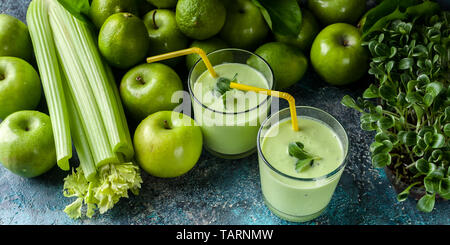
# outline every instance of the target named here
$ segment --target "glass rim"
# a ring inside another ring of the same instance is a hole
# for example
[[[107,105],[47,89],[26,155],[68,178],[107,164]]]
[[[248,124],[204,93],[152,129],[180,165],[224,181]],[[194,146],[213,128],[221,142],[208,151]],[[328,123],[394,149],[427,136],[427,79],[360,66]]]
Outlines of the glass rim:
[[[204,108],[215,113],[229,115],[235,115],[247,113],[258,109],[269,102],[271,96],[267,95],[267,97],[260,103],[256,106],[252,108],[248,109],[244,111],[230,112],[225,112],[212,109],[205,105],[197,99],[197,98],[193,92],[191,86],[191,76],[193,71],[198,64],[203,61],[201,58],[197,61],[196,61],[194,65],[189,72],[188,77],[188,89],[190,94],[193,98],[195,102],[199,104]],[[220,52],[227,51],[234,51],[246,53],[255,56],[265,63],[264,64],[269,68],[269,69],[272,80],[272,86],[268,89],[273,89],[275,86],[275,81],[273,71],[272,69],[265,59],[264,59],[260,56],[254,53],[247,50],[235,48],[222,48],[224,49],[219,49],[214,51],[207,54],[207,56]]]
[[[345,156],[339,166],[329,173],[317,177],[307,178],[296,177],[291,175],[286,174],[277,169],[271,165],[264,155],[261,148],[261,134],[262,130],[267,123],[271,118],[285,110],[289,110],[289,108],[285,108],[278,111],[275,114],[271,115],[264,120],[261,125],[257,135],[257,148],[258,154],[266,165],[273,171],[278,174],[282,176],[293,180],[311,182],[326,179],[332,177],[340,171],[346,166],[348,159],[349,145],[347,132],[340,122],[337,119],[327,112],[321,109],[315,107],[309,106],[296,106],[296,109],[300,108],[301,109],[312,109],[324,114],[329,117],[332,118],[343,131],[345,135],[345,139],[347,140],[347,147],[343,149]],[[330,127],[331,126],[323,122],[325,124]]]

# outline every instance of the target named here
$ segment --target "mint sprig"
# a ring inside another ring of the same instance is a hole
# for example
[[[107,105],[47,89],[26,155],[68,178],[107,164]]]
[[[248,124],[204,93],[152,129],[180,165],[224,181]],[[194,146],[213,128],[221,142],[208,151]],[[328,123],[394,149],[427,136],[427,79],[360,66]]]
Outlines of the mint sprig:
[[[219,77],[217,80],[217,82],[214,87],[214,89],[215,95],[219,97],[222,96],[223,103],[225,108],[226,108],[226,100],[227,100],[226,96],[226,92],[231,90],[230,86],[231,82],[237,82],[237,77],[238,73],[237,72],[231,80],[227,78],[223,77]]]
[[[295,169],[298,173],[305,170],[309,167],[313,165],[315,160],[320,160],[320,157],[316,156],[313,155],[304,150],[304,145],[300,142],[290,142],[288,146],[288,152],[290,156],[297,158],[297,160],[295,165]]]

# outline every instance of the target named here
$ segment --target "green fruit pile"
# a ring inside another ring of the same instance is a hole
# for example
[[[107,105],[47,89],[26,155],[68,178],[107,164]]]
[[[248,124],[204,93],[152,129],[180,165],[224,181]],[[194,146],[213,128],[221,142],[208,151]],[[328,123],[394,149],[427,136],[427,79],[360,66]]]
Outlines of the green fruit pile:
[[[263,58],[272,68],[277,90],[288,90],[302,79],[311,65],[321,79],[333,85],[345,85],[359,80],[367,69],[367,52],[361,46],[360,34],[354,25],[365,10],[364,0],[308,0],[306,6],[300,6],[302,20],[295,35],[280,32],[277,28],[278,21],[271,11],[263,11],[266,5],[250,0],[92,0],[86,17],[97,27],[99,52],[114,70],[115,75],[121,78],[118,86],[123,105],[130,121],[139,125],[135,137],[138,159],[142,167],[153,175],[163,177],[174,177],[185,173],[194,166],[202,149],[201,132],[191,118],[174,117],[173,111],[181,104],[183,98],[174,96],[176,92],[185,90],[182,79],[201,58],[195,54],[150,64],[146,64],[146,58],[191,47],[199,47],[207,53],[226,48],[235,48],[248,50]],[[29,112],[36,109],[42,98],[40,80],[35,68],[30,63],[34,62],[32,45],[27,27],[24,23],[8,15],[0,14],[0,118],[6,119],[2,126],[3,133],[14,126],[30,130],[21,134],[36,138],[27,125],[37,125],[35,135],[40,134],[49,129],[43,115]],[[148,145],[161,145],[164,140],[172,142],[178,139],[186,151],[183,160],[175,159],[173,152],[176,146],[162,148],[151,159],[164,158],[168,163],[163,165],[145,160],[149,157],[138,149],[148,152]],[[48,170],[51,165],[44,161],[42,167],[37,168],[31,160],[24,166],[9,162],[3,159],[12,171],[27,177],[36,176]],[[254,67],[263,66],[258,59],[248,59],[247,64]],[[42,159],[52,153],[51,146],[43,149]],[[184,137],[195,139],[195,145],[180,139]],[[189,127],[178,125],[182,122],[191,122]],[[36,170],[26,172],[27,166]],[[20,115],[14,114],[20,111],[28,111]],[[43,143],[51,143],[45,137]],[[290,3],[299,6],[296,0]],[[12,120],[18,116],[22,120]],[[4,149],[9,144],[3,142]]]

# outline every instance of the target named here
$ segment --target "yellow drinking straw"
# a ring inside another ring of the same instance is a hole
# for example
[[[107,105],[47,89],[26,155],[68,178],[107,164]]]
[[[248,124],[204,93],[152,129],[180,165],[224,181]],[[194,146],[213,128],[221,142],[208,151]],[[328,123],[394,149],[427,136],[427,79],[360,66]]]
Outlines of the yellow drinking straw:
[[[237,83],[233,82],[230,82],[230,88],[233,88],[246,91],[251,91],[263,94],[270,96],[278,97],[284,99],[288,101],[291,115],[292,126],[294,131],[299,131],[298,122],[294,97],[288,93],[261,88],[251,86]],[[147,63],[151,63],[182,56],[196,53],[201,57],[212,77],[218,78],[218,76],[214,69],[205,52],[201,49],[196,47],[190,48],[176,51],[154,56],[147,58]]]

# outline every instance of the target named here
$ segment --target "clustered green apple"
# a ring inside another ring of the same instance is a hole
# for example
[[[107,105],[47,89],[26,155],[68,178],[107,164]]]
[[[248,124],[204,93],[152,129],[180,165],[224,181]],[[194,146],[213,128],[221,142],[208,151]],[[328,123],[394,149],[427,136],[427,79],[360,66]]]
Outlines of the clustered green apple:
[[[143,19],[148,31],[150,41],[149,56],[152,56],[179,50],[187,48],[189,40],[187,39],[179,29],[177,25],[174,11],[165,9],[155,9],[146,14]],[[174,66],[179,62],[183,60],[183,58],[179,58],[171,59],[163,61],[163,63]]]
[[[40,102],[42,90],[39,76],[36,70],[26,61],[15,57],[0,57],[0,119],[4,119],[10,114],[20,110],[28,110],[35,109]]]
[[[4,14],[0,14],[0,56],[8,56],[17,57],[25,60],[31,63],[33,56],[33,49],[31,39],[29,34],[28,27],[22,22],[14,17]]]
[[[0,125],[0,161],[3,166],[15,174],[23,177],[30,178],[38,176],[50,170],[56,163],[56,153],[50,117],[42,112],[25,110],[13,113],[6,118]]]
[[[89,10],[89,14],[90,18],[95,25],[100,29],[103,24],[108,17],[116,13],[124,12],[133,14],[138,16],[139,12],[137,3],[135,0],[131,1],[115,0],[92,0],[91,7]]]
[[[344,23],[355,24],[364,12],[366,8],[366,0],[308,0],[308,7],[321,22],[325,25],[329,25],[335,23]]]
[[[220,33],[221,38],[231,46],[237,48],[252,50],[262,43],[268,34],[269,32],[269,28],[258,7],[250,0],[236,0],[227,7],[227,14],[226,21]]]
[[[140,123],[137,128],[134,135],[134,145],[136,153],[136,160],[145,171],[154,176],[164,178],[171,178],[180,176],[186,173],[194,167],[200,157],[202,150],[203,138],[201,129],[192,118],[184,114],[173,111],[159,111],[149,116]]]
[[[337,23],[328,26],[319,33],[313,43],[310,55],[312,65],[317,73],[327,82],[333,85],[346,85],[354,82],[358,80],[367,72],[369,56],[367,51],[361,44],[361,37],[357,27],[344,23]]]
[[[120,85],[120,94],[124,105],[129,114],[136,120],[139,121],[158,111],[167,110],[173,110],[180,102],[172,102],[172,97],[175,92],[183,90],[183,86],[179,77],[173,69],[166,65],[159,63],[151,63],[149,64],[142,64],[135,67],[128,71],[124,76]]]

